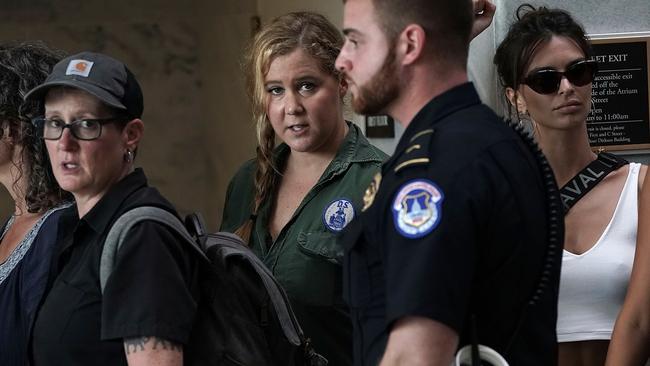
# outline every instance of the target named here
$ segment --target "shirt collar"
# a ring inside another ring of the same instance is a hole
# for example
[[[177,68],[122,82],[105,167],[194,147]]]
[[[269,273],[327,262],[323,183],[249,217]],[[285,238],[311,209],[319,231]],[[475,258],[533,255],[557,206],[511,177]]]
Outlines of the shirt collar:
[[[481,104],[481,101],[474,87],[473,83],[467,82],[452,88],[441,94],[435,97],[424,106],[416,115],[406,129],[395,151],[395,156],[409,145],[411,138],[420,132],[427,129],[433,128],[437,122],[443,119],[448,115],[472,105]]]
[[[334,158],[330,163],[320,179],[322,180],[345,171],[351,163],[355,163],[372,161],[376,161],[381,163],[384,159],[373,149],[358,126],[346,120],[349,129]],[[276,149],[274,153],[276,165],[278,169],[282,169],[283,162],[285,161],[290,150],[286,144],[282,143]]]
[[[329,166],[324,175],[324,177],[330,174],[337,174],[347,170],[350,164],[354,163],[374,161],[381,162],[383,161],[382,157],[373,149],[368,141],[364,136],[360,128],[355,124],[345,121],[348,124],[349,130],[346,136],[342,142],[336,155]]]
[[[111,221],[118,210],[123,203],[132,193],[141,188],[147,186],[147,180],[141,167],[136,169],[121,180],[112,186],[109,190],[80,221],[83,221],[97,233],[101,233]]]

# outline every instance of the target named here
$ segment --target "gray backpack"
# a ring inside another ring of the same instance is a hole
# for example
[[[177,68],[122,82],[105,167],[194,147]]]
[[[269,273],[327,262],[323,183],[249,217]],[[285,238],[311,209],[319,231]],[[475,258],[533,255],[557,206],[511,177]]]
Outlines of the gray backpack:
[[[102,292],[114,267],[117,253],[131,227],[144,220],[155,221],[167,226],[187,243],[188,248],[198,257],[200,298],[198,302],[197,317],[189,342],[184,348],[185,365],[271,365],[286,366],[297,365],[322,366],[327,365],[327,360],[315,352],[302,330],[291,308],[287,295],[268,269],[240,238],[230,233],[206,233],[202,219],[198,214],[187,215],[185,226],[175,215],[156,207],[144,206],[130,210],[117,219],[111,228],[105,241],[100,264],[100,283]]]

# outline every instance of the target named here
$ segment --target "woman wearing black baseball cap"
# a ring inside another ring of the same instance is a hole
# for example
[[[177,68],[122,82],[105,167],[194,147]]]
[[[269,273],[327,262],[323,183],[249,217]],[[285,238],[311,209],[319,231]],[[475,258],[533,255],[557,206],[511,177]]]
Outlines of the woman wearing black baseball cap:
[[[177,215],[173,207],[156,189],[149,187],[143,169],[134,168],[134,159],[144,131],[142,92],[134,76],[123,63],[103,54],[85,52],[66,58],[57,64],[45,82],[28,93],[26,99],[44,100],[45,116],[32,120],[38,132],[45,141],[56,181],[74,196],[79,220],[73,232],[64,239],[55,269],[56,278],[36,320],[33,339],[33,357],[35,365],[138,365],[155,363],[161,365],[183,365],[183,344],[187,342],[195,314],[196,302],[191,287],[196,277],[195,264],[181,241],[164,225],[147,221],[134,226],[117,254],[115,266],[102,292],[99,281],[99,264],[106,235],[116,219],[131,208],[142,206],[157,206]]]

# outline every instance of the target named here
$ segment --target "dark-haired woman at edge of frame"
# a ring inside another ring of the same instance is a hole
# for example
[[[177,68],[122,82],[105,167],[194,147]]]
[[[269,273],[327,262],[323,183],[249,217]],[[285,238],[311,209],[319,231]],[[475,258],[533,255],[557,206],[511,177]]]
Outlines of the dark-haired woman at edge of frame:
[[[72,199],[70,195],[60,189],[53,177],[44,144],[35,134],[29,118],[42,113],[42,103],[24,101],[22,97],[32,88],[43,82],[62,55],[40,43],[0,43],[0,181],[13,200],[14,212],[0,232],[0,363],[4,366],[23,366],[27,364],[29,337],[38,306],[45,294],[51,260],[57,239],[59,217]]]
[[[646,167],[635,163],[629,163],[609,174],[569,210],[565,217],[565,240],[559,297],[557,330],[560,366],[603,365],[617,314],[622,306],[632,267],[636,243],[638,193],[646,174]],[[541,7],[537,9],[527,3],[517,9],[517,19],[498,48],[494,60],[508,100],[518,119],[531,121],[534,135],[554,171],[559,186],[563,186],[597,157],[589,145],[586,120],[591,108],[592,83],[597,69],[589,41],[585,37],[584,29],[566,11]]]

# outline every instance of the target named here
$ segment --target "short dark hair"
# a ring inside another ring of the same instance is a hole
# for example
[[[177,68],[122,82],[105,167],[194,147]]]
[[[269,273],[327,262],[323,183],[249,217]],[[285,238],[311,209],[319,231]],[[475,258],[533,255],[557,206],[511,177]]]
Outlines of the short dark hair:
[[[498,47],[494,59],[500,81],[503,87],[509,87],[516,89],[523,81],[527,69],[536,50],[555,36],[565,37],[574,41],[583,52],[586,58],[592,57],[593,53],[590,43],[586,38],[584,29],[567,11],[559,9],[542,7],[536,8],[529,4],[521,4],[515,13],[515,20],[504,39]]]
[[[470,0],[372,0],[381,25],[389,40],[393,42],[406,26],[413,23],[420,25],[426,32],[428,45],[436,51],[436,55],[454,62],[463,61],[467,59],[470,36],[473,22],[472,4]]]
[[[72,199],[69,193],[62,191],[54,178],[44,142],[38,137],[34,128],[31,123],[31,118],[43,114],[44,109],[42,101],[34,100],[25,101],[23,98],[28,91],[42,83],[46,78],[54,65],[64,56],[61,51],[51,49],[41,42],[32,42],[18,43],[13,42],[0,44],[0,120],[6,132],[16,148],[22,149],[21,153],[22,161],[12,162],[19,171],[18,179],[24,175],[27,175],[26,201],[29,212],[42,212],[57,205],[63,201]]]

